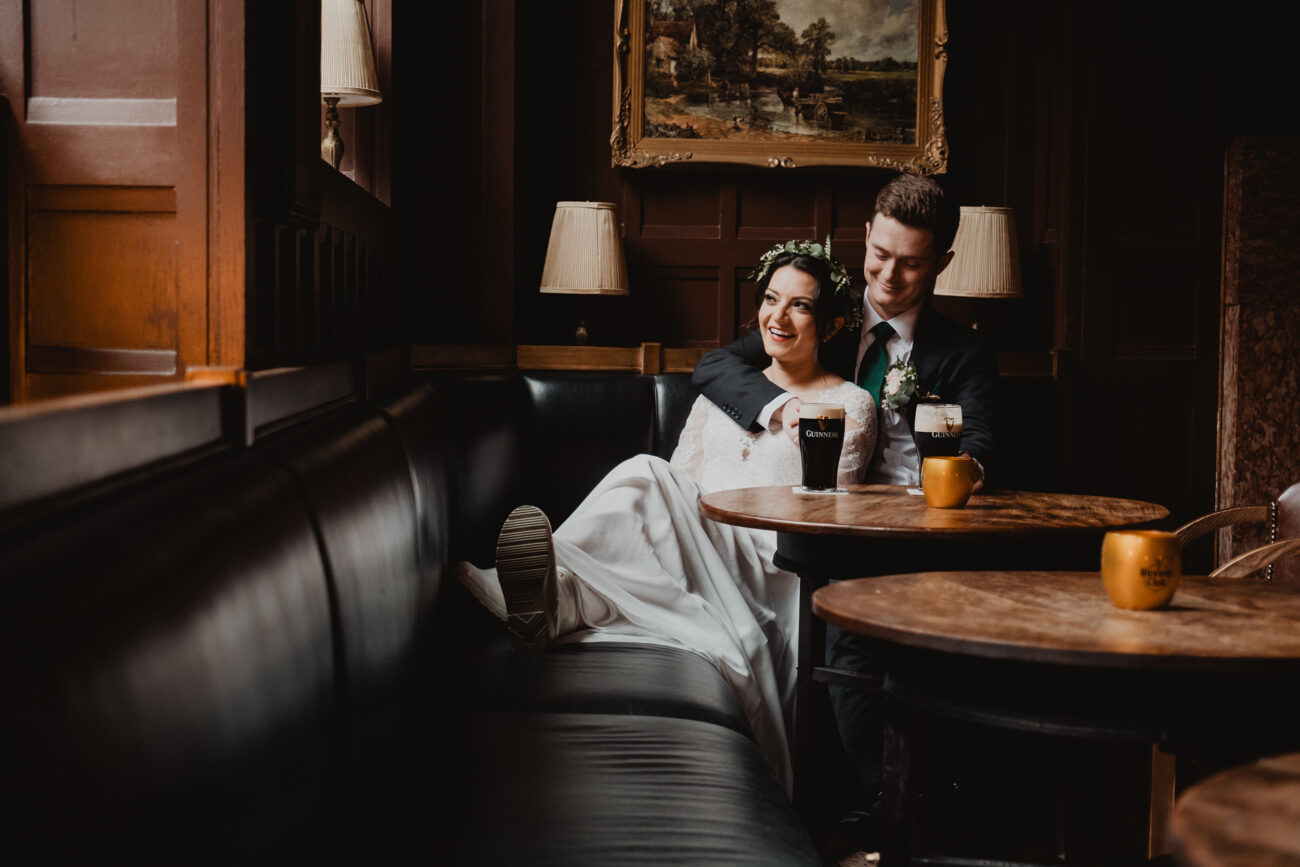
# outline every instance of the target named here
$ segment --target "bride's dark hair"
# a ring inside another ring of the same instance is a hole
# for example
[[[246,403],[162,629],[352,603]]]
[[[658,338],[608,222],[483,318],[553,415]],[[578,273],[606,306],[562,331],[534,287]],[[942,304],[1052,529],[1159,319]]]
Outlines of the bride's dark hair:
[[[783,253],[772,260],[770,266],[756,285],[754,299],[756,307],[760,307],[773,275],[781,268],[788,265],[812,277],[817,281],[818,289],[813,308],[813,315],[819,339],[826,339],[833,333],[837,311],[837,300],[835,296],[835,280],[825,259],[794,253]],[[757,315],[746,324],[751,329],[757,326]]]

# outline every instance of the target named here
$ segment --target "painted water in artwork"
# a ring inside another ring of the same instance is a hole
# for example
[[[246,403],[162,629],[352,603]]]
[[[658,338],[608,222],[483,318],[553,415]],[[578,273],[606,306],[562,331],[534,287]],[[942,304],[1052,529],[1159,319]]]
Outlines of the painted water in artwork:
[[[768,141],[805,136],[805,140],[916,144],[918,0],[645,0],[645,138],[717,139],[732,141]]]

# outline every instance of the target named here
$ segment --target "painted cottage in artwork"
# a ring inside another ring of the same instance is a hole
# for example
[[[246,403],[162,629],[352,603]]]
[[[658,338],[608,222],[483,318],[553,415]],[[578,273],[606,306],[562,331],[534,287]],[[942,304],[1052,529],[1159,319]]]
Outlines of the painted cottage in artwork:
[[[693,52],[698,50],[697,32],[694,20],[686,21],[661,21],[651,18],[647,23],[646,50],[648,71],[671,76],[676,75],[676,61],[685,52]]]

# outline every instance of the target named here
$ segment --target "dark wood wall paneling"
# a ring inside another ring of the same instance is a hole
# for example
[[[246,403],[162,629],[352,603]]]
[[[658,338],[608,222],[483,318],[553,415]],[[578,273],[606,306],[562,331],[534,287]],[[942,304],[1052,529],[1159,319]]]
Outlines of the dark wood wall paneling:
[[[12,296],[12,288],[9,284],[10,242],[10,213],[12,201],[9,192],[14,179],[15,170],[10,161],[11,117],[11,104],[4,94],[0,92],[0,120],[4,128],[0,130],[0,204],[0,237],[6,239],[0,245],[0,274],[6,275],[6,307],[9,317],[9,327],[0,331],[0,404],[7,404],[13,401],[12,381],[15,361],[18,357],[11,349],[11,337],[16,305]]]
[[[354,135],[340,168],[351,171],[355,181],[320,160],[319,89],[319,4],[311,0],[297,0],[293,7],[261,3],[249,9],[248,181],[253,213],[246,305],[245,367],[256,369],[347,359],[399,345],[402,321],[393,264],[393,217],[380,197],[391,189],[389,161],[381,151],[389,136],[391,103],[348,112],[370,111],[366,117],[349,117],[349,132]],[[385,1],[367,4],[379,38],[391,34],[390,8]],[[381,88],[391,83],[391,54],[382,51],[377,58]]]
[[[1253,128],[1295,136],[1298,126],[1294,111],[1279,111],[1275,95],[1300,85],[1294,49],[1278,24],[1282,4],[1250,4],[1225,17],[1190,14],[1185,7],[1167,3],[1129,5],[1116,3],[1089,7],[1078,30],[1084,42],[1106,47],[1088,66],[1084,82],[1087,147],[1081,188],[1083,231],[1077,242],[1083,274],[1072,465],[1082,483],[1133,496],[1156,490],[1178,518],[1209,510],[1215,502],[1221,298],[1225,156],[1231,138]]]
[[[1157,489],[1176,515],[1208,510],[1212,504],[1218,359],[1218,314],[1223,168],[1223,146],[1213,126],[1212,106],[1205,104],[1212,77],[1222,72],[1204,63],[1186,63],[1190,46],[1200,44],[1194,27],[1171,23],[1158,5],[1123,9],[1125,27],[1115,28],[1114,9],[1094,6],[1080,30],[1107,46],[1088,70],[1086,108],[1089,127],[1083,190],[1086,202],[1081,249],[1086,291],[1081,317],[1074,464],[1082,479],[1098,479],[1119,495],[1138,496]]]
[[[513,0],[473,0],[454,4],[405,4],[394,10],[394,77],[401,83],[403,125],[393,132],[394,210],[401,235],[401,282],[404,287],[405,332],[412,343],[514,344],[514,233],[515,25]],[[531,152],[540,143],[563,136],[556,125],[549,124],[522,133],[520,147]],[[555,16],[574,27],[583,17],[566,12]],[[429,34],[439,34],[439,50],[429,50]]]

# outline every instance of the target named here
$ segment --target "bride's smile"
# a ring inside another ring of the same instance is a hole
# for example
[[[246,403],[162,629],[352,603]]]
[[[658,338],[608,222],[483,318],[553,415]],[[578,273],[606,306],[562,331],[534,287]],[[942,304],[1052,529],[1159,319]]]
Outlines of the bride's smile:
[[[808,362],[814,360],[818,339],[814,308],[819,282],[809,274],[787,265],[779,269],[773,274],[760,304],[758,323],[767,354],[774,359],[789,363]]]

